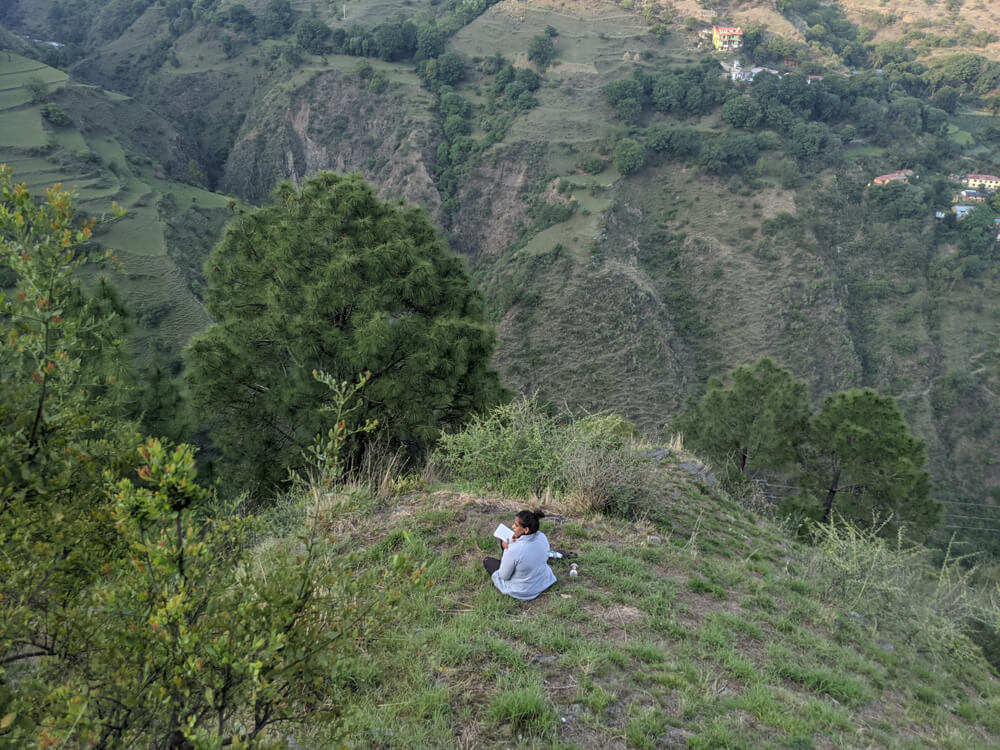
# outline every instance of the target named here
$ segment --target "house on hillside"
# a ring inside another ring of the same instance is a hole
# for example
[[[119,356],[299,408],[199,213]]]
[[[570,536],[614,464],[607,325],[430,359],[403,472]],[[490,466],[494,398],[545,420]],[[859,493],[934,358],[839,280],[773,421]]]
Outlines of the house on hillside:
[[[956,214],[956,219],[960,221],[972,210],[973,210],[974,206],[970,205],[954,205],[951,210]]]
[[[881,175],[873,179],[872,184],[880,186],[890,184],[894,182],[899,182],[908,183],[910,177],[914,176],[913,170],[905,169],[895,172]]]
[[[988,193],[976,190],[967,189],[961,191],[953,196],[952,202],[955,204],[972,204],[985,202],[989,198]]]
[[[966,174],[961,177],[960,183],[966,187],[984,189],[991,192],[1000,188],[1000,177],[986,174]]]
[[[739,27],[713,26],[712,33],[713,45],[718,50],[728,50],[741,48],[743,44],[743,30]]]

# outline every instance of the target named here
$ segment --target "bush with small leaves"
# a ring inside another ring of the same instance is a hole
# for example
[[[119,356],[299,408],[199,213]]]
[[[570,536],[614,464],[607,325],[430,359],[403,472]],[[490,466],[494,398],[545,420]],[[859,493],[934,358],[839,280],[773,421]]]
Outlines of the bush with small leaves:
[[[615,147],[613,155],[613,161],[616,168],[621,174],[626,175],[631,174],[642,168],[645,164],[645,152],[642,146],[636,141],[630,138],[623,138],[618,141]]]

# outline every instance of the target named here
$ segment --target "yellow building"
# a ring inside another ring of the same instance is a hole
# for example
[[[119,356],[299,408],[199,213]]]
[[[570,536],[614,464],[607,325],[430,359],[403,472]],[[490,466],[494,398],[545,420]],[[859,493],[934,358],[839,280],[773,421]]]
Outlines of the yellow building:
[[[713,44],[717,50],[730,50],[742,47],[743,39],[743,30],[739,27],[735,27],[713,26],[712,34],[713,40]]]
[[[978,189],[984,189],[992,192],[1000,188],[1000,177],[986,174],[966,174],[961,178],[961,183],[967,187]]]

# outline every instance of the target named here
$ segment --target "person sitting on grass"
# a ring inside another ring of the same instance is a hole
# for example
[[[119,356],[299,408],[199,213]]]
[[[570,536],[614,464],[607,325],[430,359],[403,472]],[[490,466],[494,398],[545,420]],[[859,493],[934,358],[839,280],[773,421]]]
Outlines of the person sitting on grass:
[[[539,529],[539,519],[545,516],[541,511],[523,510],[516,514],[513,523],[513,536],[510,540],[500,542],[503,549],[502,559],[490,557],[484,559],[483,564],[496,588],[502,593],[523,601],[532,600],[557,581],[548,563],[550,547],[547,538]]]

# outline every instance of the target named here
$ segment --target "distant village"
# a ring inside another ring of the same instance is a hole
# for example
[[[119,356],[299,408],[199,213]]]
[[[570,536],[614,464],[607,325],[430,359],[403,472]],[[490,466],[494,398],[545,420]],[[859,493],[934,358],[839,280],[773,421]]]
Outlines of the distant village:
[[[962,175],[954,174],[948,174],[948,181],[960,184],[965,188],[953,194],[951,211],[955,214],[957,220],[961,221],[977,205],[988,201],[991,194],[1000,188],[1000,177],[988,174],[971,173]],[[871,181],[870,186],[883,186],[895,183],[907,183],[915,176],[913,170],[904,169],[898,171],[877,176]],[[1000,242],[1000,218],[994,218],[994,223],[998,231],[996,240]],[[945,212],[937,211],[934,216],[940,220],[946,216]]]
[[[743,31],[741,27],[719,26],[713,26],[711,31],[713,47],[719,51],[731,51],[741,49],[743,45]],[[742,67],[739,60],[734,60],[729,66],[723,65],[734,82],[752,82],[759,73],[765,72],[779,77],[787,74],[775,69],[762,66],[755,66],[748,68]],[[808,83],[824,79],[822,75],[810,75],[806,77]],[[707,36],[707,29],[703,33]]]
[[[977,204],[985,203],[993,192],[1000,189],[1000,177],[994,175],[969,173],[961,175],[952,174],[948,176],[949,181],[963,185],[963,189],[953,195],[951,211],[960,222]],[[723,26],[712,26],[712,42],[717,51],[729,51],[741,49],[743,45],[743,31],[741,27]],[[789,74],[768,67],[758,66],[743,68],[738,60],[734,60],[729,67],[723,66],[729,73],[733,82],[752,82],[757,74],[764,72],[778,77]],[[915,176],[912,170],[904,169],[898,171],[877,176],[871,181],[870,186],[884,186],[898,182],[907,183]],[[808,75],[807,83],[823,80],[823,75]],[[998,231],[996,239],[1000,243],[1000,218],[995,218],[994,223]],[[940,220],[946,216],[945,212],[937,211],[934,216]]]

